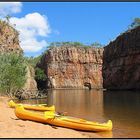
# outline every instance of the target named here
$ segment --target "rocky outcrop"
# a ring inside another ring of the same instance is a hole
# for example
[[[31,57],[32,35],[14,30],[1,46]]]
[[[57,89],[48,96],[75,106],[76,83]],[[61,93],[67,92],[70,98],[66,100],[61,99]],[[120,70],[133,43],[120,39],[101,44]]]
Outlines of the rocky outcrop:
[[[55,47],[51,49],[48,50],[46,54],[42,57],[40,62],[37,67],[43,68],[47,76],[47,87],[50,88],[86,88],[86,86],[91,86],[91,88],[102,88],[102,58],[103,48],[93,48],[73,47],[74,46],[67,47],[64,46],[60,47]]]
[[[37,84],[34,78],[35,76],[35,72],[33,67],[31,66],[27,66],[26,70],[27,69],[26,77],[27,79],[25,84],[23,88],[23,89],[30,90],[37,90]]]
[[[23,52],[20,46],[19,47],[19,42],[18,33],[14,28],[5,21],[0,20],[0,53],[2,53],[6,52],[6,53],[10,52],[21,53]]]
[[[140,89],[140,27],[137,27],[137,28],[130,30],[117,37],[117,38],[104,48],[103,59],[103,87],[109,89],[113,90],[113,89],[117,90],[128,89]]]
[[[35,72],[33,67],[28,65],[26,69],[27,70],[26,77],[26,81],[24,87],[22,89],[18,90],[16,94],[15,95],[16,98],[21,99],[30,99],[43,98],[47,96],[47,92],[39,91],[38,92],[37,83],[35,79],[34,80],[35,74]]]

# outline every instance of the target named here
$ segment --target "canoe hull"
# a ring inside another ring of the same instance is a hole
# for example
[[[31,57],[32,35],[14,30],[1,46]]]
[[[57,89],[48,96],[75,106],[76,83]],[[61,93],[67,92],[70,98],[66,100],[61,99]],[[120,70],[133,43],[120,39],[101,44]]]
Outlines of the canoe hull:
[[[87,131],[111,131],[112,129],[112,121],[110,120],[106,123],[100,124],[100,123],[88,121],[77,118],[66,116],[62,116],[51,118],[50,118],[45,117],[44,113],[42,114],[38,113],[40,112],[35,113],[37,112],[32,112],[24,109],[22,105],[22,108],[21,106],[17,106],[15,110],[15,113],[18,118],[25,120],[29,120],[43,123],[47,124],[51,124],[52,125],[64,127],[78,130]]]
[[[10,106],[8,107],[14,108],[19,105],[23,105],[24,108],[30,110],[43,111],[49,111],[47,110],[51,111],[54,111],[55,110],[55,106],[54,105],[49,107],[42,105],[33,105],[25,104],[21,104],[15,103],[15,102],[11,100],[8,104]]]

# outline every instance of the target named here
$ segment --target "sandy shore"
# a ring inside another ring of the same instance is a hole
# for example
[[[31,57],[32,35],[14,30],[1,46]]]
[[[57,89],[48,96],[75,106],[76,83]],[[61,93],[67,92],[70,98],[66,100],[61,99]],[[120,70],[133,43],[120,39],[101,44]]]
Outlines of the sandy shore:
[[[0,138],[90,138],[100,138],[102,137],[98,135],[93,133],[92,134],[91,136],[85,133],[70,129],[59,127],[51,127],[53,126],[43,124],[30,121],[24,121],[17,118],[14,113],[14,109],[10,108],[9,108],[7,104],[9,99],[6,97],[0,97],[0,115],[1,113],[0,126],[1,130],[0,131]]]

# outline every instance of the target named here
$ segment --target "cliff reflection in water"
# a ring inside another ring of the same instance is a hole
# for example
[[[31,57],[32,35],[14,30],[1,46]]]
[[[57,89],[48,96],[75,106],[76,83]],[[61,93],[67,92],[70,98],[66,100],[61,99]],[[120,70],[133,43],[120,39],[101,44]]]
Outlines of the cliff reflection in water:
[[[108,120],[103,117],[104,112],[103,109],[103,91],[101,90],[66,90],[62,89],[64,90],[54,90],[49,92],[47,101],[49,105],[55,104],[57,112],[58,111],[63,112],[67,112],[67,116],[68,115],[81,118],[88,120],[100,122],[105,122]],[[98,132],[99,136],[106,138],[112,138],[112,131],[108,131],[110,132]],[[85,134],[89,135],[90,137],[94,137],[95,134],[91,132],[82,132]]]
[[[94,121],[103,121],[102,117],[103,111],[103,95],[99,89],[99,91],[95,90],[66,90],[62,89],[64,90],[53,90],[48,93],[47,103],[50,105],[54,105],[53,104],[56,106],[56,110],[62,112],[67,112],[68,115],[73,115],[71,116],[79,117]]]
[[[114,129],[113,130],[113,136],[116,137],[131,137],[136,138],[140,136],[140,94],[139,92],[125,91],[107,91],[103,93],[104,114],[104,118],[113,120]]]

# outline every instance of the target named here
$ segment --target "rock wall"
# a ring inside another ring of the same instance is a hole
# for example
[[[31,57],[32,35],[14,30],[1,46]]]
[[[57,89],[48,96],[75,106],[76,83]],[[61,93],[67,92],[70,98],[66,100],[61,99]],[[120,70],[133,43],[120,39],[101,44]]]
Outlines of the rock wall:
[[[87,85],[91,86],[91,88],[102,88],[102,57],[103,49],[101,48],[93,48],[71,47],[73,46],[69,47],[61,46],[63,47],[56,47],[52,49],[49,49],[45,55],[41,58],[41,62],[38,65],[38,67],[43,68],[47,76],[47,87],[50,88],[86,88]]]
[[[137,27],[137,28],[130,30],[117,37],[117,38],[104,48],[103,59],[103,87],[108,89],[115,90],[119,90],[136,89],[140,89],[140,27]]]
[[[5,53],[10,52],[22,53],[23,52],[20,46],[19,47],[19,43],[18,32],[11,26],[5,21],[0,20],[0,53],[7,52]]]

